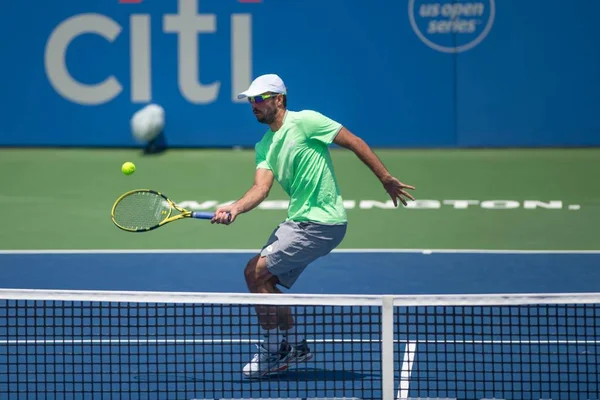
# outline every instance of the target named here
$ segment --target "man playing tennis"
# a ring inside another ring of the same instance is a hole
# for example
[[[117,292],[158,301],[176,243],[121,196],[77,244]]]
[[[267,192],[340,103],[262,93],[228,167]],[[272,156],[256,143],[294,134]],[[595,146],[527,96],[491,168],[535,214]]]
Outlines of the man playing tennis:
[[[367,144],[339,123],[317,112],[308,110],[296,112],[287,110],[287,89],[278,75],[268,74],[257,77],[247,90],[239,94],[238,98],[248,98],[257,121],[268,125],[269,129],[255,147],[256,170],[253,185],[238,201],[217,210],[211,223],[232,224],[238,215],[253,210],[267,197],[275,179],[290,197],[287,218],[274,231],[260,252],[247,263],[244,273],[248,289],[253,293],[281,293],[277,285],[290,289],[305,268],[312,262],[329,253],[340,244],[346,233],[347,219],[328,146],[333,143],[353,151],[376,175],[397,207],[399,199],[406,206],[406,198],[415,200],[405,189],[415,189],[393,177]],[[305,339],[300,339],[289,307],[256,306],[256,310],[264,337],[263,345],[258,346],[258,352],[242,371],[246,377],[254,378],[288,369],[289,365],[309,360],[312,355]]]

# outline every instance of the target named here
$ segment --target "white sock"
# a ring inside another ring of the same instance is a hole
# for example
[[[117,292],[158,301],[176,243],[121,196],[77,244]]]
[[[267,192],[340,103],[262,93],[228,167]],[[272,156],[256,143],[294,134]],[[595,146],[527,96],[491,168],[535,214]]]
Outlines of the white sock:
[[[279,335],[278,329],[267,330],[263,329],[262,331],[264,340],[263,345],[269,352],[274,353],[278,351],[280,347],[281,341]]]
[[[292,328],[286,331],[283,331],[283,339],[287,341],[289,344],[293,345],[297,345],[300,341],[298,335],[297,336],[296,326],[293,326]]]

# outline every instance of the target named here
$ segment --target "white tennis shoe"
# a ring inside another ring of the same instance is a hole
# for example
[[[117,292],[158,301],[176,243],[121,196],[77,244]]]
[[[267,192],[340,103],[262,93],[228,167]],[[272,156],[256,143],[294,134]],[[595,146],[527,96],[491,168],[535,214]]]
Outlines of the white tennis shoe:
[[[259,378],[263,376],[280,372],[287,370],[289,361],[294,359],[295,352],[294,348],[285,342],[281,342],[279,351],[272,353],[267,350],[263,345],[257,345],[258,350],[249,363],[244,366],[243,373],[246,378]]]

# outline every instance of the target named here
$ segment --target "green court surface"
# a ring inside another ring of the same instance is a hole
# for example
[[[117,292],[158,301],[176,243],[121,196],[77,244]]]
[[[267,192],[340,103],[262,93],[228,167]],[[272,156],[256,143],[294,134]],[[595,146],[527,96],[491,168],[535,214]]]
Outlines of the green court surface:
[[[600,149],[438,150],[375,150],[390,171],[402,181],[416,186],[415,196],[419,201],[410,208],[390,208],[383,188],[367,167],[353,153],[335,148],[332,152],[343,197],[348,203],[349,230],[341,248],[600,250],[598,227],[600,220]],[[286,218],[285,205],[278,201],[288,200],[276,182],[266,203],[260,208],[243,215],[231,226],[213,225],[203,220],[178,221],[149,233],[136,234],[120,231],[110,221],[110,209],[115,199],[123,192],[137,188],[152,188],[163,192],[177,202],[190,205],[203,203],[207,210],[215,210],[209,205],[236,200],[250,187],[254,172],[254,155],[252,150],[170,150],[161,155],[145,156],[137,149],[120,150],[108,149],[0,149],[0,204],[3,210],[0,226],[0,249],[259,249],[275,226]],[[135,174],[127,177],[119,171],[123,161],[132,161],[138,166]]]

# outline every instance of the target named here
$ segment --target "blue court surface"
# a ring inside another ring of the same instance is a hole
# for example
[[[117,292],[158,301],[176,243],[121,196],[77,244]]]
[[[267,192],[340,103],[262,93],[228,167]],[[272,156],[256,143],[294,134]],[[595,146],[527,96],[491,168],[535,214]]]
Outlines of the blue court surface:
[[[299,321],[303,319],[316,359],[274,377],[257,381],[243,379],[240,368],[253,356],[255,340],[260,337],[252,307],[215,304],[175,305],[118,303],[90,308],[84,302],[64,307],[42,300],[7,309],[7,301],[0,301],[0,392],[11,392],[6,398],[40,398],[34,391],[59,391],[63,394],[44,398],[88,398],[84,394],[92,389],[99,393],[91,398],[202,398],[338,398],[351,396],[366,399],[381,398],[382,366],[381,329],[381,307],[369,305],[300,307],[294,308]],[[423,398],[600,399],[600,309],[597,303],[532,307],[514,306],[397,306],[394,310],[394,376],[397,398]],[[337,251],[310,266],[289,293],[382,295],[532,293],[600,293],[600,252],[507,252]],[[0,253],[0,277],[3,288],[34,289],[247,293],[242,270],[254,251],[188,251],[10,252]],[[166,388],[179,391],[174,397],[163,395]],[[60,321],[62,327],[49,327],[49,321]]]
[[[404,294],[529,293],[592,292],[600,291],[600,251],[576,252],[435,252],[425,254],[421,251],[380,252],[367,250],[363,251],[336,251],[310,265],[289,293],[337,294]],[[247,292],[243,272],[246,263],[256,253],[248,250],[223,250],[217,253],[206,251],[185,251],[129,252],[125,251],[71,252],[0,252],[0,278],[3,288],[123,290],[218,292]]]

